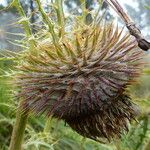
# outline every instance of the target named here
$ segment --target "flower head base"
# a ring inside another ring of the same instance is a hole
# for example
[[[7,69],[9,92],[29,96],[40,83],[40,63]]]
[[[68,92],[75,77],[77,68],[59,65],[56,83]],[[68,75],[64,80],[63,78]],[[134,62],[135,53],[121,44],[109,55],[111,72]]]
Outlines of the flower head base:
[[[136,116],[138,111],[136,105],[132,103],[130,98],[126,92],[126,88],[135,81],[135,78],[139,76],[141,71],[141,64],[142,52],[138,49],[136,41],[128,34],[124,34],[122,30],[119,29],[112,24],[107,23],[103,25],[103,23],[97,24],[96,22],[89,25],[82,24],[78,23],[79,28],[75,30],[63,33],[63,37],[57,36],[58,41],[53,42],[46,36],[41,40],[40,40],[35,48],[36,54],[26,52],[26,56],[24,62],[17,67],[20,71],[16,76],[17,85],[21,88],[21,92],[17,95],[23,99],[22,107],[38,114],[44,113],[48,116],[52,115],[54,118],[62,119],[70,125],[70,127],[85,137],[87,137],[98,141],[101,138],[110,140],[113,138],[120,137],[122,132],[128,130],[127,124]]]

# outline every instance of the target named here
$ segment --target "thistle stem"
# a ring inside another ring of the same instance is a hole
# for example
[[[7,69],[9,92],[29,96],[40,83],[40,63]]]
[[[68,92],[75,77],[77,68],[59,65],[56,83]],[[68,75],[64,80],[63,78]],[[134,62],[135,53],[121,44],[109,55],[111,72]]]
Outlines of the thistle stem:
[[[117,0],[105,0],[118,14],[122,19],[126,25],[126,26],[128,29],[131,35],[135,37],[139,47],[143,50],[146,51],[149,49],[150,49],[150,42],[149,42],[145,39],[141,33],[141,31],[137,27],[134,22],[124,10]]]
[[[55,0],[55,4],[56,6],[55,11],[56,9],[58,24],[60,29],[59,33],[60,31],[59,36],[62,37],[63,37],[65,33],[65,27],[64,29],[65,25],[65,18],[63,8],[63,0]]]
[[[51,34],[54,44],[57,45],[58,39],[56,34],[54,30],[54,26],[51,20],[48,16],[44,10],[40,1],[41,0],[35,0],[37,4],[39,11],[40,12],[42,16],[43,22],[45,22],[45,24],[47,24],[49,28],[49,31]]]
[[[86,139],[84,136],[81,141],[80,149],[83,150],[84,150],[84,146]]]
[[[13,0],[11,4],[13,6],[16,8],[20,16],[23,18],[20,22],[20,24],[22,24],[24,30],[27,38],[28,38],[29,42],[29,48],[31,52],[35,54],[35,52],[34,48],[36,44],[34,39],[32,37],[32,29],[31,31],[29,20],[26,15],[23,9],[19,0]]]
[[[16,113],[16,122],[15,122],[12,134],[10,143],[9,150],[21,150],[22,148],[22,143],[24,135],[24,133],[26,125],[28,118],[28,109],[26,112],[22,113],[21,108],[21,102]],[[21,17],[25,18],[20,22],[23,26],[26,36],[29,41],[29,50],[32,52],[30,53],[36,54],[34,47],[35,47],[35,43],[34,39],[30,38],[32,37],[32,32],[31,30],[29,21],[21,5],[19,0],[13,0],[10,6],[12,6],[16,7],[17,10]]]
[[[19,107],[16,113],[16,122],[15,122],[13,130],[10,144],[9,149],[10,150],[21,150],[22,148],[22,144],[24,136],[24,133],[26,125],[28,118],[28,113],[24,114],[26,113],[23,114],[20,109],[20,107]]]
[[[150,146],[150,139],[149,141],[145,148],[143,149],[145,150],[149,150]]]
[[[45,124],[44,131],[42,132],[47,133],[50,131],[51,127],[51,118],[48,118],[48,119]]]

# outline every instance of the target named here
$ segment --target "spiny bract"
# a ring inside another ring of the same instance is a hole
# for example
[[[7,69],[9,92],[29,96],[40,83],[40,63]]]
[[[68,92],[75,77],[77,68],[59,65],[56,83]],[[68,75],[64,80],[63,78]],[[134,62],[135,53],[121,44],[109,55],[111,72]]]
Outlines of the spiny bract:
[[[25,109],[32,111],[36,114],[44,113],[48,116],[52,115],[53,117],[64,120],[73,129],[81,135],[98,141],[101,137],[104,140],[108,139],[109,141],[114,138],[120,137],[123,132],[128,130],[128,122],[135,118],[138,112],[137,106],[131,102],[131,100],[126,91],[127,86],[134,82],[136,77],[141,73],[141,65],[142,51],[138,49],[136,41],[128,34],[124,34],[122,30],[110,23],[103,24],[102,21],[101,24],[93,23],[89,25],[77,23],[78,28],[65,33],[63,37],[57,36],[58,41],[52,42],[51,37],[45,36],[37,42],[37,46],[35,48],[36,53],[34,54],[26,51],[24,60],[18,66],[19,71],[16,76],[16,81],[21,90],[18,96],[23,99],[22,106]]]

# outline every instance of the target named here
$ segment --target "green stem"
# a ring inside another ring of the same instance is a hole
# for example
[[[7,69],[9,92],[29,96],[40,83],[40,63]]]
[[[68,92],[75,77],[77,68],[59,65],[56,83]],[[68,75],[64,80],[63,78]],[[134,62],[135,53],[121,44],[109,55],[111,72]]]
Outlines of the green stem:
[[[63,0],[55,0],[55,6],[56,4],[55,11],[56,9],[58,24],[60,29],[59,33],[60,31],[59,36],[62,37],[63,37],[65,32],[65,18],[63,8]]]
[[[35,0],[37,4],[39,10],[42,16],[43,20],[45,23],[46,24],[48,25],[49,29],[49,31],[51,34],[54,44],[57,45],[58,39],[56,34],[54,30],[54,26],[51,20],[45,12],[40,1],[41,0]]]
[[[13,130],[10,144],[9,149],[10,150],[21,150],[22,148],[22,143],[24,135],[24,133],[26,125],[28,118],[28,114],[23,114],[20,109],[20,107],[19,107],[16,114],[16,122],[15,122]]]
[[[144,116],[143,119],[143,132],[140,136],[140,140],[138,144],[136,146],[135,150],[138,150],[141,146],[144,141],[145,138],[148,130],[148,126],[149,120],[148,116]]]
[[[84,146],[86,139],[84,136],[81,141],[80,150],[84,150]]]
[[[51,126],[51,122],[52,118],[48,118],[48,121],[47,119],[44,129],[44,131],[42,132],[46,133],[50,132]]]
[[[16,113],[16,122],[15,122],[12,134],[10,143],[9,150],[21,150],[22,148],[22,140],[23,142],[24,133],[26,125],[28,118],[28,111],[27,111],[24,113],[21,112],[21,107],[20,107],[21,105],[20,104]],[[32,37],[32,32],[30,26],[29,20],[26,15],[21,5],[19,0],[13,0],[10,6],[11,6],[15,7],[20,15],[23,19],[19,22],[21,23],[23,27],[27,38],[29,42],[29,50],[32,52],[30,53],[36,54],[36,53],[35,49],[34,49],[36,45],[35,41]]]
[[[21,150],[22,146],[23,136],[24,138],[24,133],[27,121],[28,115],[27,111],[26,114],[21,112],[20,107],[19,105],[17,112],[16,113],[16,122],[15,122],[12,134],[10,143],[9,150]],[[19,0],[13,0],[10,6],[12,6],[16,8],[19,14],[23,19],[20,23],[22,24],[27,38],[28,38],[29,42],[29,48],[31,52],[31,53],[35,53],[34,46],[35,48],[35,41],[33,39],[29,39],[32,37],[32,32],[31,30],[29,21],[21,5]]]
[[[14,6],[15,6],[20,16],[21,16],[25,18],[26,18],[26,15],[21,5],[19,0],[15,0],[14,2]],[[32,32],[30,28],[29,21],[28,19],[24,21],[23,24],[24,29],[27,36],[31,36],[32,34]]]
[[[121,150],[121,148],[119,140],[117,140],[113,143],[115,143],[116,149],[117,150]]]
[[[15,7],[17,10],[19,14],[22,18],[20,21],[20,24],[22,24],[24,30],[27,38],[29,42],[29,48],[31,52],[35,54],[35,52],[34,48],[36,44],[35,40],[32,38],[33,34],[32,36],[32,31],[30,25],[29,20],[26,15],[23,9],[19,0],[13,0],[11,4],[11,6]]]
[[[86,18],[86,17],[88,13],[87,14],[86,4],[86,0],[80,0],[81,4],[81,7],[83,12],[82,13],[82,17],[85,22]]]
[[[145,148],[143,149],[145,150],[149,150],[150,148],[150,139],[149,141]]]

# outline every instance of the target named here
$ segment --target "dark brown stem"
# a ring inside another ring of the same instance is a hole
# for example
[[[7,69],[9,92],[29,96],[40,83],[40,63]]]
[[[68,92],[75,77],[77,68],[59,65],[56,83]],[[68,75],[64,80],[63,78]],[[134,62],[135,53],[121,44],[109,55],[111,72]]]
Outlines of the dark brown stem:
[[[142,50],[146,51],[150,49],[150,42],[147,41],[141,33],[141,32],[134,22],[128,15],[124,10],[120,4],[119,4],[117,0],[105,0],[118,14],[122,19],[126,25],[126,26],[128,29],[131,35],[135,37],[138,43],[138,45]]]

